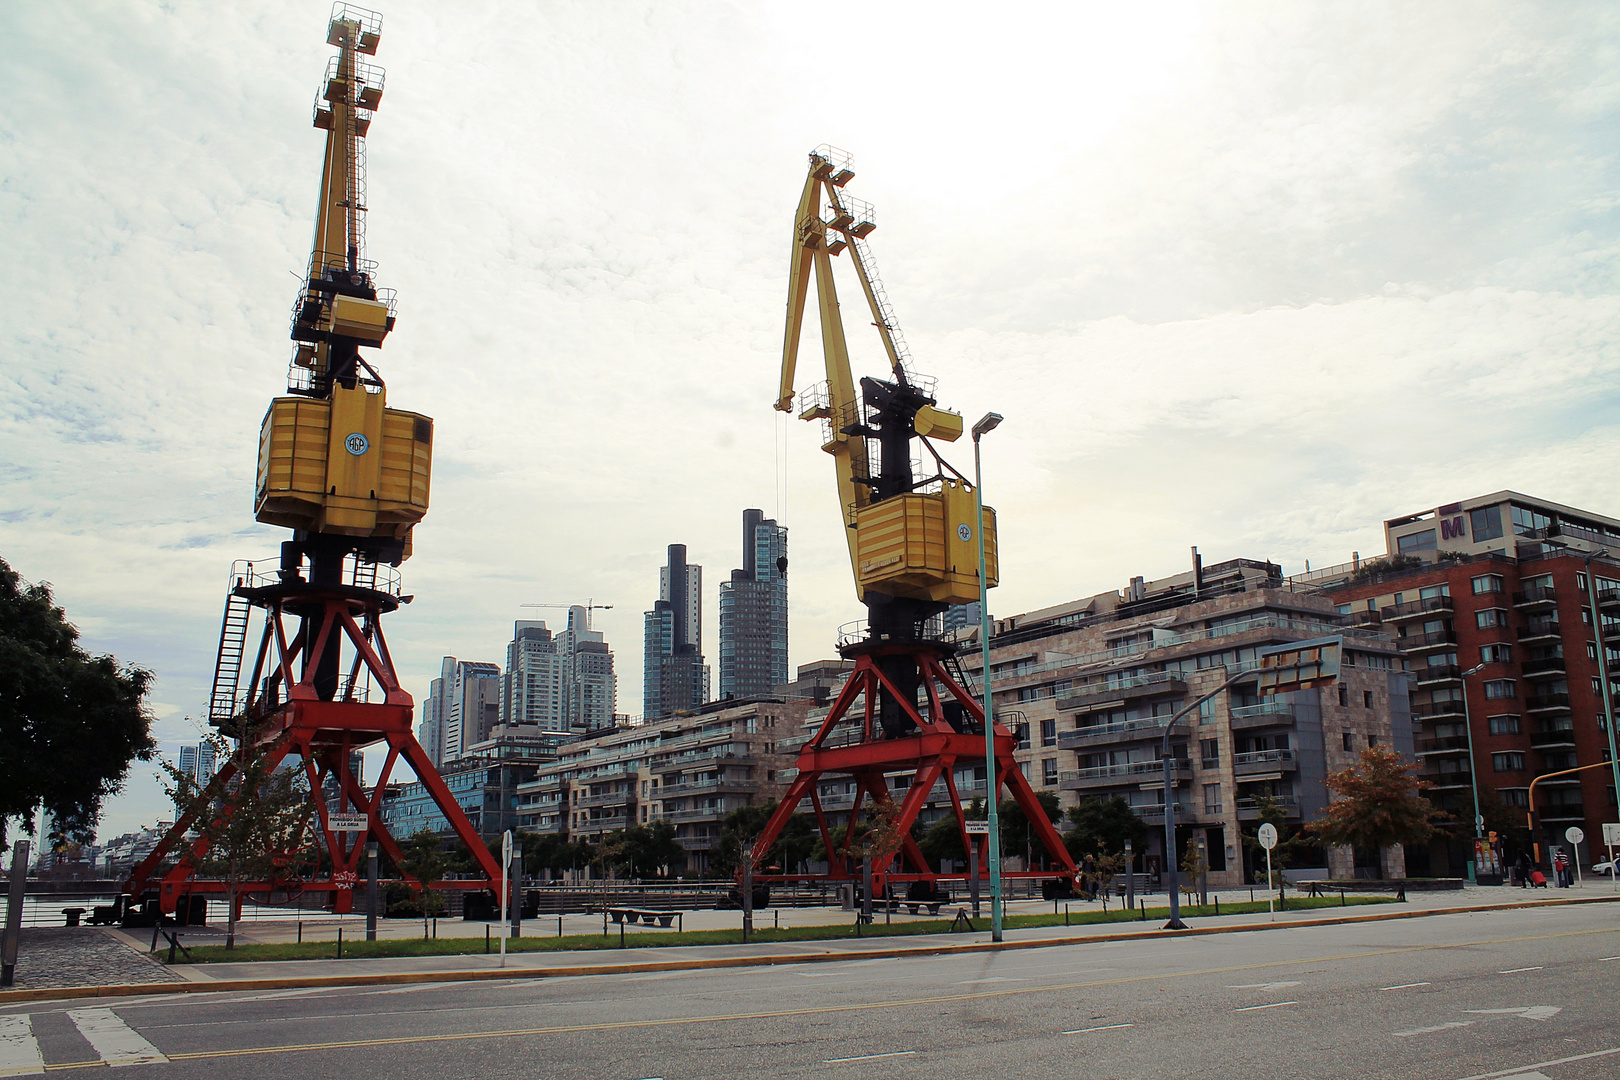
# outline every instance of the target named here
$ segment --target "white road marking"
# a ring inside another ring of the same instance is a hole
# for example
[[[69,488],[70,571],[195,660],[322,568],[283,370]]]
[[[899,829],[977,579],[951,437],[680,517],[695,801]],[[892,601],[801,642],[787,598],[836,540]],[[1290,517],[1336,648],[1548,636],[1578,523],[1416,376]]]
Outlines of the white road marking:
[[[1067,1035],[1134,1027],[1134,1023],[1120,1023],[1118,1024],[1105,1025],[1061,1032]]]
[[[953,985],[970,985],[990,983],[1029,981],[1025,979],[1004,977],[989,977],[985,978],[958,981]]]
[[[1552,1080],[1547,1075],[1539,1071],[1533,1071],[1535,1072],[1519,1073],[1503,1078],[1503,1080]]]
[[[89,1008],[67,1011],[68,1016],[102,1059],[110,1066],[121,1066],[168,1062],[167,1058],[150,1043],[127,1025],[108,1008]]]
[[[1620,960],[1620,955],[1612,956],[1597,958],[1601,961],[1607,961]]]
[[[1473,1025],[1475,1021],[1450,1022],[1434,1026],[1392,1033],[1397,1037],[1406,1037],[1433,1033]]]
[[[1497,972],[1501,974],[1519,973],[1537,970],[1543,970],[1543,966],[1533,966],[1516,969],[1510,969]]]
[[[1239,989],[1252,989],[1274,990],[1301,985],[1301,981],[1279,981],[1263,983],[1230,985],[1226,988]]]
[[[1253,1011],[1291,1005],[1300,1003],[1297,1001],[1286,1001],[1240,1008],[1235,1010],[1239,1012],[1246,1011]]]
[[[1521,1007],[1479,1010],[1463,1010],[1472,1014],[1499,1015],[1514,1015],[1526,1020],[1543,1021],[1549,1019],[1562,1011],[1562,1007],[1544,1006]]]
[[[1419,987],[1431,985],[1431,982],[1416,982],[1418,983],[1402,984],[1378,988],[1380,992]]]
[[[893,1052],[825,1060],[825,1064],[843,1063],[890,1058],[901,1056],[915,1055],[918,1051],[904,1051],[902,1052]]]
[[[45,1068],[37,1042],[32,1033],[30,1015],[0,1016],[0,1076],[15,1076],[43,1074]]]
[[[330,993],[339,988],[327,987],[298,989],[267,993],[241,999],[245,1001],[264,1001],[276,999],[300,997],[323,993]]]
[[[1534,1072],[1526,1073],[1521,1070],[1533,1070],[1608,1056],[1620,1053],[1620,1046],[1600,1051],[1540,1062],[1525,1066],[1519,1066],[1483,1074],[1474,1074],[1461,1080],[1509,1080],[1527,1075],[1534,1076]]]

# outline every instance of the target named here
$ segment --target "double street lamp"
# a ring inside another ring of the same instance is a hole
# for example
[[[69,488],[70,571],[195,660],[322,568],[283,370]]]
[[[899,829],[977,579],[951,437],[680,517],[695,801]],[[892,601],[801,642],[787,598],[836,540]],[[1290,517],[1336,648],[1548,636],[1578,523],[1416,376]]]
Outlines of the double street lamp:
[[[987,412],[971,429],[974,449],[975,491],[977,520],[974,530],[978,538],[981,669],[981,689],[986,749],[986,784],[988,815],[988,868],[990,877],[992,941],[1002,942],[1002,890],[994,735],[994,720],[991,689],[991,675],[986,548],[983,529],[984,515],[980,442],[983,435],[995,429],[1003,420],[1002,414]]]

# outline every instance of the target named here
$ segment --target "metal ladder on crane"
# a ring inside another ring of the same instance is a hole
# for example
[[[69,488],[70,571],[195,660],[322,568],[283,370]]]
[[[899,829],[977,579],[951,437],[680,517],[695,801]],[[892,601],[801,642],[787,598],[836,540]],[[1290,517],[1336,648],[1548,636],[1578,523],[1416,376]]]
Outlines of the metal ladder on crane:
[[[234,589],[227,596],[210,700],[209,722],[216,727],[229,724],[236,715],[237,694],[252,604],[246,597],[237,594]]]

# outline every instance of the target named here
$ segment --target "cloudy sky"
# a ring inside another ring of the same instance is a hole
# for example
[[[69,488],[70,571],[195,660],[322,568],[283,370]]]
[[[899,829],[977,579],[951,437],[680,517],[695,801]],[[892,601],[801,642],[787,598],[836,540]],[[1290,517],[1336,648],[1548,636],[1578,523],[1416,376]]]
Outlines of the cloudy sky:
[[[791,226],[808,150],[828,142],[856,155],[851,193],[877,205],[872,245],[920,371],[939,377],[941,403],[974,418],[993,408],[1008,420],[986,443],[986,498],[1000,509],[1004,577],[991,608],[1006,615],[1181,570],[1194,543],[1208,560],[1271,557],[1291,572],[1381,550],[1382,519],[1505,487],[1617,515],[1620,13],[1612,4],[866,3],[837,13],[782,2],[397,3],[383,11],[387,90],[369,139],[369,253],[400,298],[399,326],[376,356],[394,405],[436,417],[433,504],[404,573],[418,600],[387,625],[407,686],[420,697],[444,654],[499,662],[522,601],[611,602],[597,620],[620,658],[619,711],[640,712],[639,629],[667,543],[682,541],[708,574],[704,650],[715,656],[714,587],[739,560],[740,511],[758,505],[791,528],[792,661],[830,656],[835,626],[858,617],[829,466],[811,427],[773,413]],[[328,55],[324,1],[19,2],[0,10],[0,554],[28,579],[50,581],[88,645],[157,672],[152,708],[165,746],[196,737],[231,560],[271,555],[282,534],[250,516],[257,427],[288,366],[287,315],[308,250],[322,147],[309,107]],[[104,836],[156,819],[165,806],[141,766],[103,823]],[[846,277],[844,306],[859,370],[878,372],[881,356]],[[799,386],[818,378],[820,346],[807,334]]]

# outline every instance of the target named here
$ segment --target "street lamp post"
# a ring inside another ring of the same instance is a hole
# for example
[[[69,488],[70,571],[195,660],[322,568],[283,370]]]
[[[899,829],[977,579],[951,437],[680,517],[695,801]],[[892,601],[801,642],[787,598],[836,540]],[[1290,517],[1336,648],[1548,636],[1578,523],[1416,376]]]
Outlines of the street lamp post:
[[[1467,678],[1480,672],[1487,665],[1483,662],[1468,670],[1461,672],[1463,709],[1465,721],[1465,734],[1471,781],[1474,812],[1474,834],[1476,857],[1474,861],[1476,881],[1478,873],[1478,843],[1483,837],[1483,818],[1480,807],[1478,788],[1477,763],[1475,759],[1470,710],[1468,705],[1467,690]]]
[[[972,428],[975,475],[975,493],[977,520],[974,530],[978,537],[981,668],[981,690],[986,748],[986,786],[989,830],[987,840],[991,898],[992,941],[1002,942],[1002,892],[994,735],[994,722],[992,698],[986,549],[983,531],[984,513],[980,443],[982,436],[997,427],[1004,418],[998,413],[988,412]]]

